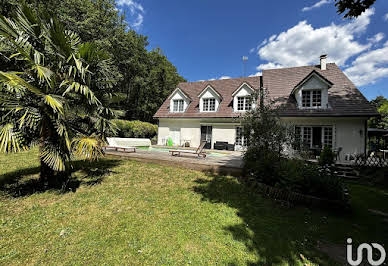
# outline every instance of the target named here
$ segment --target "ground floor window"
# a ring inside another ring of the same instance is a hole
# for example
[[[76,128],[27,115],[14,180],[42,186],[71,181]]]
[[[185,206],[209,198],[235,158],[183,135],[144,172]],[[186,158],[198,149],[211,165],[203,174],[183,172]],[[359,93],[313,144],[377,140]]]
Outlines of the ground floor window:
[[[247,143],[245,137],[243,135],[243,131],[242,127],[236,127],[236,134],[235,145],[243,146],[247,146]]]
[[[316,149],[320,149],[326,146],[332,148],[334,139],[333,134],[333,126],[295,126],[295,139],[297,144],[295,146],[300,148],[302,146],[309,148]]]

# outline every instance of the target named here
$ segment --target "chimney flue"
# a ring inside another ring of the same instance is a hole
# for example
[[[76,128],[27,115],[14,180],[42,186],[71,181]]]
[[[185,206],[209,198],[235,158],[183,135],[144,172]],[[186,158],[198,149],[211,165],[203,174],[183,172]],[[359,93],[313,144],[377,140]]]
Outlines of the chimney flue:
[[[325,54],[323,55],[321,55],[320,58],[320,66],[321,70],[325,70],[327,69],[326,66],[327,55]]]

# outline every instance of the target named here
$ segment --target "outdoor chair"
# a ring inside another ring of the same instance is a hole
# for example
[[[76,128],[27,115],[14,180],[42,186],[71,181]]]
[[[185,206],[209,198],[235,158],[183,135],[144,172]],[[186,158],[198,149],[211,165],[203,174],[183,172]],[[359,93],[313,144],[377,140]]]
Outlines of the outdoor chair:
[[[109,145],[104,146],[105,151],[106,150],[109,149],[113,149],[116,151],[132,152],[136,152],[136,148],[132,146],[130,146],[130,140],[126,141],[125,138],[107,138],[108,144]]]
[[[185,149],[172,150],[168,151],[170,152],[172,156],[180,156],[182,152],[183,153],[191,154],[195,154],[199,157],[205,158],[206,156],[206,154],[203,150],[207,142],[203,140],[197,149],[198,150],[183,150]]]

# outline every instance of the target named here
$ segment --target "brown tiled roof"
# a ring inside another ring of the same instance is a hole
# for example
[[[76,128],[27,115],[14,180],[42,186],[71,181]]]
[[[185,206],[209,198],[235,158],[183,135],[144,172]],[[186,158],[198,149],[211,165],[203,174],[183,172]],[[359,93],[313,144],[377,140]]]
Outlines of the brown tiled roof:
[[[281,115],[294,117],[299,116],[373,116],[377,115],[376,109],[367,100],[356,87],[335,64],[327,64],[327,70],[321,70],[319,66],[308,66],[287,68],[266,70],[263,71],[263,85],[267,90],[270,97],[282,105]],[[154,116],[156,118],[168,118],[172,117],[191,118],[200,118],[213,117],[224,118],[237,117],[241,114],[233,112],[233,99],[232,94],[241,84],[245,82],[255,89],[260,88],[260,77],[247,77],[241,78],[198,82],[189,82],[181,83],[176,86],[186,93],[192,100],[187,109],[184,113],[169,113],[169,98],[164,102]],[[297,109],[295,97],[291,93],[295,86],[314,70],[333,84],[328,93],[330,109],[325,109],[315,110]],[[211,85],[223,98],[217,112],[199,113],[199,100],[198,96],[207,85]]]
[[[186,93],[192,100],[187,109],[184,113],[169,113],[170,97],[164,102],[154,116],[156,118],[178,117],[185,118],[212,118],[210,117],[224,118],[237,117],[242,114],[233,112],[233,101],[232,93],[236,90],[245,82],[256,90],[260,87],[260,77],[247,77],[243,78],[239,78],[219,80],[196,82],[189,82],[179,83],[177,87]],[[199,112],[199,99],[198,95],[210,84],[223,98],[220,104],[217,112]]]
[[[286,68],[279,69],[263,70],[263,86],[268,89],[268,93],[270,97],[283,105],[281,116],[297,116],[373,116],[378,115],[376,110],[361,93],[357,88],[346,76],[335,63],[329,63],[326,70],[321,70],[319,66],[309,66]],[[328,99],[330,108],[326,109],[298,109],[295,97],[290,93],[297,84],[313,71],[317,72],[334,85],[328,89]]]

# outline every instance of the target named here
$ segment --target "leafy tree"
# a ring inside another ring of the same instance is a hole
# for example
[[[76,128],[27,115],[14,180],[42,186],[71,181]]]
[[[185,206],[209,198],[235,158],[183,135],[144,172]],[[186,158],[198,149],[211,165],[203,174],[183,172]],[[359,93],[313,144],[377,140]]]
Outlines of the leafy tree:
[[[110,73],[112,66],[108,55],[98,49],[96,45],[89,43],[81,43],[77,34],[71,31],[65,30],[62,24],[54,17],[49,16],[46,12],[38,13],[24,4],[17,6],[14,15],[10,18],[0,17],[1,55],[9,61],[14,69],[6,71],[0,71],[0,106],[1,110],[0,131],[0,152],[18,152],[39,144],[41,169],[40,173],[41,181],[51,186],[59,184],[62,179],[68,177],[71,159],[76,155],[89,159],[94,159],[101,155],[101,138],[108,129],[109,125],[102,126],[104,120],[112,116],[114,112],[104,105],[104,98],[109,98],[109,92],[117,80]]]
[[[125,21],[125,16],[117,13],[115,0],[26,0],[35,9],[45,9],[55,15],[64,24],[66,29],[79,33],[81,40],[85,42],[93,42],[101,49],[107,52],[113,59],[113,65],[117,67],[111,70],[113,75],[122,77],[115,87],[112,96],[113,106],[117,109],[122,110],[122,116],[127,119],[154,122],[153,115],[179,82],[185,81],[177,72],[176,68],[169,62],[160,49],[147,51],[148,42],[146,36],[136,33]],[[13,7],[5,6],[0,8],[0,13],[7,14]],[[16,4],[16,0],[9,0],[8,5]]]
[[[244,153],[245,168],[248,173],[258,179],[262,182],[271,185],[278,183],[281,178],[279,170],[284,157],[283,150],[292,143],[292,135],[287,125],[282,122],[278,114],[278,108],[276,108],[275,103],[271,102],[265,95],[262,89],[259,93],[258,98],[260,99],[258,107],[253,109],[245,114],[242,120],[243,132],[244,137],[247,143],[246,151]],[[253,96],[256,100],[257,95]]]
[[[341,14],[345,13],[344,16],[346,18],[355,18],[361,15],[363,12],[374,4],[376,0],[336,0],[335,6],[337,7],[337,10],[339,14]]]
[[[388,127],[388,99],[387,99],[383,96],[377,96],[375,99],[370,101],[376,108],[378,111],[380,115],[380,117],[371,118],[368,122],[368,127],[373,128],[387,129]]]

